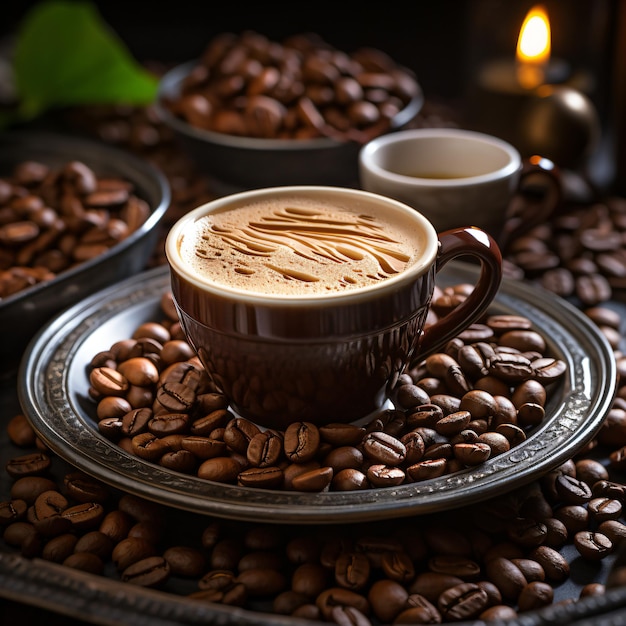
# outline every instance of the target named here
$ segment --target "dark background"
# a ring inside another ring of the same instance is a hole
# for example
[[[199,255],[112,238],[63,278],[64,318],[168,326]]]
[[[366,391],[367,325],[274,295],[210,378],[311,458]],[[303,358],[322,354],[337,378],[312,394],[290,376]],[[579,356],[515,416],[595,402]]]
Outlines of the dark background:
[[[140,62],[156,61],[171,64],[196,59],[215,35],[226,32],[256,31],[275,41],[303,32],[314,32],[339,49],[349,53],[363,46],[378,47],[399,63],[413,70],[428,100],[452,105],[463,111],[477,71],[484,59],[502,56],[513,58],[520,27],[528,10],[540,1],[546,8],[551,22],[553,56],[565,59],[577,70],[588,72],[594,83],[590,95],[602,119],[604,140],[594,164],[604,182],[626,192],[626,150],[621,147],[626,141],[626,51],[619,46],[626,48],[626,2],[619,0],[415,0],[411,3],[383,2],[375,4],[335,2],[295,3],[231,2],[221,3],[185,0],[163,3],[140,0],[93,0],[92,4]],[[4,1],[0,18],[0,36],[4,41],[17,31],[23,18],[38,2],[31,0]]]
[[[163,3],[140,0],[95,0],[91,2],[139,60],[185,61],[196,57],[214,35],[227,31],[236,33],[246,30],[254,30],[278,41],[290,35],[306,32],[315,32],[339,49],[349,52],[361,46],[378,47],[416,72],[426,92],[446,97],[462,95],[481,52],[513,54],[520,26],[528,10],[540,1],[547,9],[552,25],[553,52],[577,63],[594,64],[601,75],[610,70],[616,14],[621,0],[415,0],[411,3],[383,2],[374,5],[349,2],[327,2],[280,4],[257,2],[199,2],[195,0],[179,0]],[[0,34],[15,32],[26,13],[39,2],[31,0],[12,0],[4,2],[0,21]]]
[[[322,2],[309,3],[219,2],[188,0],[161,2],[104,0],[93,2],[103,18],[118,34],[139,60],[187,61],[198,56],[212,37],[227,30],[236,33],[246,30],[254,30],[276,41],[297,33],[315,32],[339,49],[349,52],[361,46],[373,46],[384,50],[396,60],[419,73],[424,86],[444,95],[455,95],[463,75],[462,50],[466,48],[469,0],[415,1],[411,3],[390,2],[371,5],[362,3]],[[10,0],[3,3],[0,29],[6,33],[16,29],[21,19],[36,2],[25,0]]]

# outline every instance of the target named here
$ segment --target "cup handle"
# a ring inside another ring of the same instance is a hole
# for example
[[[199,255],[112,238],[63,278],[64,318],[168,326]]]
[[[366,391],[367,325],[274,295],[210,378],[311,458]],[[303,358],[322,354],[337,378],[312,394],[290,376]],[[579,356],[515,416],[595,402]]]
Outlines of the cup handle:
[[[419,359],[435,351],[481,317],[495,297],[502,280],[502,256],[497,242],[486,232],[476,227],[467,227],[445,231],[439,234],[439,243],[440,247],[436,262],[435,273],[439,272],[450,260],[462,256],[469,256],[477,258],[481,265],[480,275],[474,288],[467,298],[449,313],[424,329],[419,349]]]
[[[549,159],[536,155],[524,160],[516,195],[511,202],[503,231],[499,239],[500,248],[504,252],[511,241],[547,220],[555,213],[562,203],[563,197],[563,183],[560,171]]]

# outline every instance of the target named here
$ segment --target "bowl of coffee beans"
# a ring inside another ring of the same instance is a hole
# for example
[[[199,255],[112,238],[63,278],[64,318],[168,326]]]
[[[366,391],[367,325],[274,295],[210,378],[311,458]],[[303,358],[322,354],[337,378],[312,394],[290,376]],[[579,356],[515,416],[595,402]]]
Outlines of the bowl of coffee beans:
[[[350,54],[336,49],[314,34],[296,35],[277,43],[258,33],[249,31],[241,34],[223,33],[210,41],[200,58],[175,67],[162,76],[155,105],[164,121],[204,172],[231,189],[248,189],[261,186],[296,184],[352,185],[358,182],[358,151],[363,144],[379,135],[405,127],[418,115],[423,103],[423,93],[413,73],[398,64],[383,51],[372,48],[362,48]]]
[[[0,327],[4,330],[0,371],[11,371],[28,342],[47,320],[63,309],[98,290],[144,269],[157,244],[160,223],[169,205],[170,191],[167,179],[156,167],[122,150],[79,137],[32,131],[17,131],[4,133],[0,140]]]

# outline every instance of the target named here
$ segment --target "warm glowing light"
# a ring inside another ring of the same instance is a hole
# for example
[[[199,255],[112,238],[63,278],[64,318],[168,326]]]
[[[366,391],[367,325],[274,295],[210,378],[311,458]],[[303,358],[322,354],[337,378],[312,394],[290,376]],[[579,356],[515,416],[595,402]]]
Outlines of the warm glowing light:
[[[546,11],[542,5],[536,5],[527,14],[521,27],[517,45],[516,57],[518,65],[518,80],[523,87],[530,89],[537,87],[543,83],[545,76],[545,69],[550,58],[551,48],[551,35],[549,19]]]

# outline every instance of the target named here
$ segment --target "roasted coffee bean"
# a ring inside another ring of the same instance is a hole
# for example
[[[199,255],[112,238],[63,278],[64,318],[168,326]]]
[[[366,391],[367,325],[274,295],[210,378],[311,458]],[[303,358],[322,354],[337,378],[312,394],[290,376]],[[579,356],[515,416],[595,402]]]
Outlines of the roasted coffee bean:
[[[381,566],[384,573],[389,579],[396,581],[402,584],[410,583],[415,578],[415,567],[411,558],[406,552],[391,551],[383,554],[381,560]]]
[[[608,537],[614,546],[618,546],[626,537],[626,526],[618,520],[609,519],[601,522],[598,526],[597,531]]]
[[[284,481],[284,474],[282,468],[275,466],[267,467],[253,467],[242,471],[238,474],[237,479],[238,484],[247,487],[252,487],[264,489],[273,489],[280,488]]]
[[[548,384],[557,380],[563,375],[567,368],[566,363],[559,359],[551,357],[542,357],[544,358],[534,359],[531,364],[532,373],[535,378],[544,384]]]
[[[251,465],[255,467],[264,468],[276,465],[281,455],[283,444],[282,438],[276,433],[270,430],[266,430],[255,435],[250,440],[246,452],[247,458]]]
[[[579,595],[580,599],[587,597],[598,596],[603,596],[606,592],[606,585],[599,583],[589,583],[582,588]]]
[[[399,406],[406,410],[412,409],[421,405],[426,405],[429,401],[429,396],[424,390],[417,385],[412,383],[410,384],[405,384],[398,387],[395,393],[396,400]]]
[[[110,496],[109,490],[100,482],[80,472],[72,472],[64,475],[63,483],[65,490],[69,497],[79,502],[96,502],[101,504],[106,503]]]
[[[335,566],[335,581],[341,587],[357,591],[363,589],[369,581],[370,571],[370,562],[366,555],[358,552],[344,552],[338,556]]]
[[[588,530],[576,532],[573,539],[574,545],[580,554],[586,559],[594,561],[599,560],[611,553],[613,549],[613,545],[610,539],[600,532],[595,532]]]
[[[331,490],[338,491],[350,491],[370,488],[370,484],[366,475],[362,472],[356,469],[346,468],[334,473],[330,486]]]
[[[444,415],[443,410],[440,406],[430,403],[426,403],[417,406],[407,412],[407,427],[412,429],[420,427],[433,428],[438,421],[442,419]]]
[[[494,357],[490,359],[488,373],[508,383],[519,383],[532,377],[535,373],[531,361],[521,354],[498,352]]]
[[[294,477],[291,482],[292,488],[297,491],[308,491],[317,492],[325,490],[330,484],[333,477],[333,470],[329,467],[321,467],[309,470]]]
[[[157,587],[162,585],[169,579],[171,572],[170,565],[163,557],[157,556],[152,556],[143,559],[132,564],[125,568],[121,575],[121,580],[124,582],[145,587]]]
[[[619,518],[623,509],[622,503],[618,500],[605,497],[601,497],[597,498],[591,498],[587,504],[587,509],[590,515],[590,517],[600,523],[607,520],[614,520]]]
[[[459,363],[465,372],[474,380],[487,375],[489,372],[489,365],[491,360],[497,355],[492,345],[484,342],[477,342],[469,345],[465,345],[459,350],[458,355]]]
[[[115,544],[119,543],[128,536],[128,534],[133,524],[133,520],[128,514],[118,510],[114,510],[105,514],[105,515],[100,523],[99,530],[111,539]]]
[[[442,475],[446,472],[447,462],[445,458],[437,458],[430,460],[424,460],[407,467],[406,472],[407,476],[414,482],[431,479]]]
[[[201,417],[192,421],[190,428],[190,433],[193,435],[204,436],[210,436],[212,432],[219,428],[224,428],[234,419],[232,414],[226,409],[216,409]],[[243,443],[239,446],[243,449]],[[233,422],[231,428],[235,427]],[[204,396],[200,396],[202,399]]]
[[[382,623],[392,623],[397,615],[405,608],[408,598],[408,593],[404,586],[393,580],[382,579],[375,582],[370,586],[367,597],[371,610]],[[363,612],[367,614],[367,610],[359,609]]]
[[[242,469],[238,461],[231,457],[216,457],[205,460],[198,468],[198,476],[201,478],[221,483],[232,483],[236,482],[238,476]]]
[[[437,606],[443,619],[458,621],[472,618],[480,614],[488,606],[488,598],[486,592],[476,584],[470,582],[458,585],[449,589],[442,593],[438,600]]]
[[[539,581],[545,581],[545,573],[541,565],[537,562],[533,560],[525,558],[512,558],[511,560],[520,570],[528,582]]]
[[[41,557],[46,560],[58,563],[62,563],[75,551],[75,547],[78,543],[78,537],[73,533],[66,533],[50,538],[44,545],[41,553]]]
[[[460,397],[454,396],[447,393],[443,394],[437,394],[431,395],[431,403],[440,407],[445,415],[449,415],[460,410]]]
[[[260,549],[248,552],[242,556],[237,565],[238,571],[243,572],[250,569],[270,569],[281,570],[285,564],[285,558],[281,553],[273,550],[266,550]]]
[[[132,450],[135,455],[152,462],[158,462],[165,452],[167,452],[167,447],[161,439],[151,433],[145,432],[136,435],[132,437],[131,442]]]
[[[521,591],[526,586],[527,581],[520,569],[510,559],[503,557],[496,557],[489,560],[485,566],[485,571],[489,580],[498,587],[504,598],[514,601],[516,601]]]
[[[226,442],[201,436],[188,435],[181,439],[182,449],[191,452],[196,457],[201,460],[205,460],[221,456],[227,454],[227,446]]]
[[[480,565],[470,558],[453,555],[439,555],[430,558],[428,562],[428,566],[430,570],[437,573],[458,576],[464,579],[471,579],[477,576],[480,572]]]
[[[36,439],[36,434],[26,417],[22,414],[18,414],[11,418],[8,423],[6,428],[8,437],[15,446],[22,447],[31,447],[35,445]]]
[[[108,367],[100,367],[92,370],[89,376],[89,381],[92,386],[98,393],[103,395],[118,396],[124,395],[129,390],[129,382],[123,375],[116,370]]]
[[[23,520],[26,516],[27,509],[28,505],[26,501],[19,499],[15,499],[2,502],[0,502],[0,526],[6,526],[14,522]]]
[[[131,565],[144,559],[156,555],[156,548],[146,540],[134,537],[127,537],[119,542],[113,549],[111,557],[114,564],[119,571],[124,571]]]
[[[427,571],[418,574],[413,582],[409,586],[409,593],[414,594],[418,594],[426,598],[432,603],[436,604],[438,599],[442,593],[446,590],[464,582],[460,577],[447,574],[441,574]]]
[[[492,453],[492,449],[487,443],[479,442],[475,442],[473,443],[460,443],[454,445],[454,455],[457,460],[465,466],[472,467],[482,463],[489,459]]]
[[[303,463],[312,460],[317,452],[320,444],[320,435],[319,430],[316,425],[308,422],[296,422],[289,425],[285,431],[284,438],[284,450],[287,457],[291,462]]]
[[[543,545],[533,549],[527,557],[537,561],[542,567],[546,575],[546,579],[557,584],[564,581],[569,577],[570,569],[569,564],[565,558],[556,550],[548,546]]]
[[[331,618],[333,622],[339,626],[371,626],[371,622],[364,614],[354,607],[336,606],[331,610]]]
[[[566,504],[557,508],[555,511],[554,516],[558,519],[563,522],[567,529],[569,534],[572,535],[587,528],[589,519],[589,514],[587,508],[582,505],[570,505]]]
[[[74,529],[81,530],[93,528],[99,525],[104,516],[104,509],[102,505],[96,502],[86,502],[66,508],[61,514],[62,517],[70,521]]]
[[[519,610],[523,612],[528,611],[536,610],[548,605],[552,604],[554,596],[554,590],[550,584],[540,581],[532,581],[521,590],[518,599],[518,604]]]
[[[246,454],[249,445],[252,438],[261,432],[259,428],[252,422],[243,418],[233,418],[226,426],[224,432],[224,441],[230,449],[241,454]]]
[[[93,574],[100,575],[104,572],[104,561],[97,555],[90,552],[74,552],[65,559],[62,563],[64,566]]]
[[[497,432],[484,432],[479,435],[476,443],[483,443],[488,445],[491,450],[491,456],[495,456],[509,451],[511,446],[507,438],[503,435]]]
[[[72,521],[62,515],[68,506],[68,500],[59,491],[51,490],[40,494],[35,501],[31,510],[32,514],[29,518],[37,532],[45,536],[55,536],[69,531],[72,527]]]
[[[159,378],[159,372],[153,361],[145,357],[135,357],[124,361],[119,364],[117,370],[131,385],[136,385],[142,387],[157,383]]]
[[[543,521],[546,527],[546,532],[545,545],[555,548],[559,548],[565,544],[568,538],[568,529],[561,521],[555,518],[544,518]]]
[[[561,474],[555,479],[555,486],[557,494],[562,501],[568,504],[581,504],[587,502],[591,499],[592,493],[591,488],[584,482],[572,476]]]
[[[410,608],[404,610],[395,617],[394,624],[426,624],[441,623],[442,618],[437,608],[424,597],[417,594],[411,594],[407,600],[407,604]]]
[[[275,595],[285,590],[287,584],[287,580],[284,574],[279,570],[268,568],[254,568],[240,572],[236,579],[237,582],[242,584],[245,588],[247,593],[252,597],[267,597]]]
[[[396,466],[404,461],[406,454],[406,449],[403,443],[394,437],[384,432],[379,431],[368,434],[363,441],[363,450],[365,455],[374,462],[384,464],[390,466]]]
[[[351,424],[328,424],[318,428],[322,440],[334,446],[357,446],[362,440],[365,434],[365,429],[361,427]]]
[[[199,549],[187,546],[171,546],[164,551],[162,556],[169,566],[171,574],[175,576],[190,577],[199,577],[204,574],[206,565],[206,559],[204,554]]]
[[[6,472],[13,478],[18,478],[41,475],[49,470],[51,462],[50,458],[47,454],[40,452],[36,452],[12,458],[6,463],[5,468]]]
[[[113,541],[105,534],[97,530],[88,532],[76,539],[74,550],[76,552],[87,552],[95,554],[105,562],[110,558],[114,545]]]
[[[172,413],[178,413],[188,411],[193,405],[196,399],[195,391],[191,387],[183,383],[169,382],[165,382],[158,387],[156,395],[156,402],[163,408]]]

